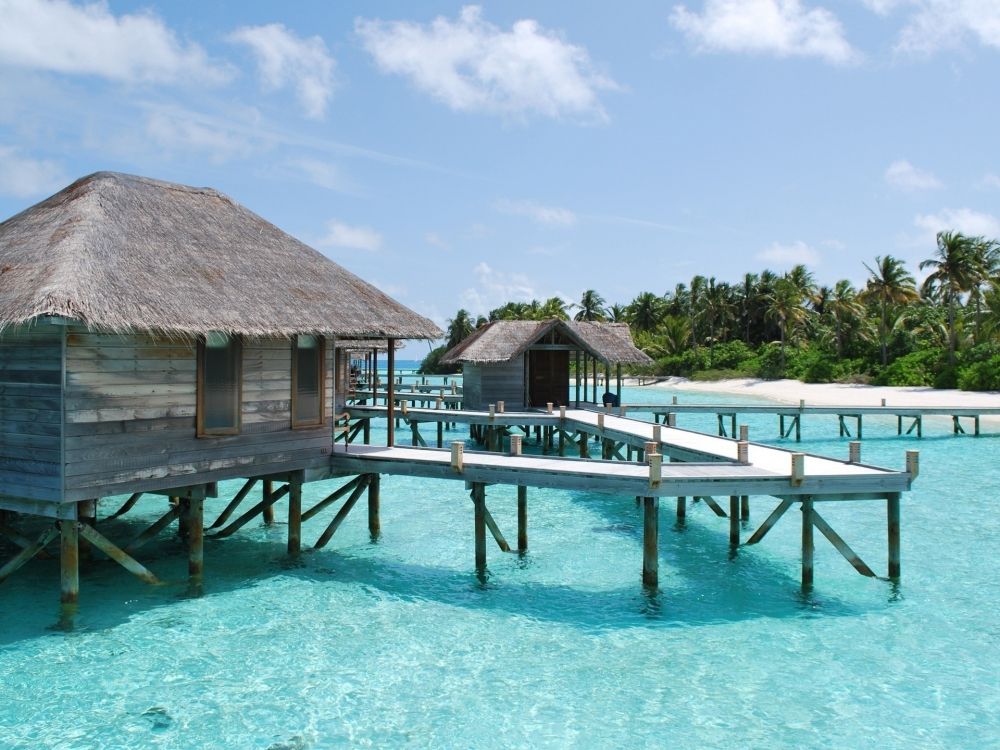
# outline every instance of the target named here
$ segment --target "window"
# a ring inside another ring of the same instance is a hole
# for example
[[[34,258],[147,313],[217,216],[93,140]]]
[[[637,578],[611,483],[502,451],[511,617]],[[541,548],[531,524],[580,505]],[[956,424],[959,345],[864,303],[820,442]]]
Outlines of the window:
[[[321,337],[306,335],[295,336],[292,351],[292,390],[291,397],[292,427],[314,427],[323,425],[324,397],[324,343]]]
[[[198,345],[197,436],[230,435],[240,434],[242,373],[242,346],[239,338],[219,333],[209,333]]]

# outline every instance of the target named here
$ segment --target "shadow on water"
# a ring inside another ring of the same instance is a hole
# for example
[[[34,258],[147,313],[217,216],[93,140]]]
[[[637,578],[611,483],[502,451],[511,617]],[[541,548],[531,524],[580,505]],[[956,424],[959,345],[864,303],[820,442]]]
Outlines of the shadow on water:
[[[625,536],[635,541],[635,585],[597,590],[584,579],[566,584],[523,580],[516,571],[531,571],[533,555],[512,553],[511,565],[491,549],[491,562],[504,565],[504,575],[476,574],[471,563],[466,571],[404,562],[377,553],[374,544],[346,549],[305,550],[297,559],[285,555],[285,526],[249,528],[225,541],[206,540],[206,573],[203,583],[188,582],[184,546],[175,535],[165,534],[143,549],[142,559],[165,580],[161,586],[147,586],[107,560],[94,560],[85,565],[81,577],[81,601],[76,616],[60,610],[57,560],[34,561],[0,588],[0,647],[47,633],[68,633],[113,627],[144,611],[176,605],[183,600],[249,589],[272,577],[289,577],[352,587],[374,597],[410,602],[430,602],[473,610],[489,610],[596,631],[641,627],[678,627],[769,618],[855,616],[872,610],[871,599],[858,603],[802,592],[797,578],[789,574],[789,566],[746,549],[729,555],[724,518],[700,517],[708,508],[689,509],[688,524],[676,529],[671,505],[660,510],[660,587],[652,590],[641,585],[641,521],[631,499],[613,500],[599,496],[580,495],[573,498],[599,510],[606,523],[593,531]],[[120,519],[105,525],[110,538],[129,538],[143,523]],[[895,587],[881,601],[889,604],[900,596]],[[11,603],[21,602],[21,611]]]

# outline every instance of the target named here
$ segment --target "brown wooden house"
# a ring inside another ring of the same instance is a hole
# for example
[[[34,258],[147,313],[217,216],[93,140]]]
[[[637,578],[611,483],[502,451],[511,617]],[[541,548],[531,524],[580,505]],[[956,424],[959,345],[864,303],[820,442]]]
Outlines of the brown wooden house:
[[[485,409],[489,404],[503,401],[507,410],[545,407],[547,403],[566,405],[603,402],[605,393],[611,392],[611,367],[616,366],[617,380],[615,399],[621,399],[621,364],[649,364],[652,360],[634,346],[628,326],[622,323],[579,322],[554,319],[546,321],[497,321],[484,326],[446,353],[442,359],[443,363],[461,363],[463,371],[463,405],[469,409]],[[570,379],[571,360],[575,365],[576,376],[572,389]],[[599,380],[603,381],[604,391],[597,393]]]

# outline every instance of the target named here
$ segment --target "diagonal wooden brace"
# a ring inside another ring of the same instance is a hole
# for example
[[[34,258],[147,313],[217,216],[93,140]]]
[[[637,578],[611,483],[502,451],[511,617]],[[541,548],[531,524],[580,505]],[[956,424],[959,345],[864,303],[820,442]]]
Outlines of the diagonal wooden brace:
[[[366,475],[361,475],[353,479],[302,514],[302,522],[307,521],[352,490],[356,488],[357,484],[362,481]]]
[[[814,509],[812,515],[812,520],[813,524],[830,542],[853,567],[862,575],[869,577],[876,577],[875,573],[863,561],[852,549],[829,525]]]
[[[232,534],[262,512],[266,508],[272,505],[289,493],[289,485],[286,484],[272,493],[270,497],[262,500],[242,515],[236,520],[220,531],[212,535],[212,538],[225,538]]]
[[[709,496],[699,496],[695,499],[699,499],[705,502],[713,511],[717,516],[725,518],[728,517],[724,509],[717,503],[713,497]]]
[[[0,568],[0,583],[33,558],[60,533],[57,526],[53,525],[41,534],[39,538],[21,551]]]
[[[109,516],[109,519],[113,519],[119,517],[132,509],[141,497],[143,493],[133,493],[124,504],[114,513]]]
[[[116,546],[92,527],[87,524],[78,524],[78,533],[97,548],[128,571],[145,582],[151,584],[160,584],[159,578],[124,551]]]
[[[258,480],[255,478],[250,478],[233,498],[213,524],[207,528],[212,529],[222,526],[228,519],[253,488]]]
[[[125,548],[125,552],[130,553],[135,551],[155,537],[163,529],[180,516],[181,510],[180,504],[173,506],[159,519],[129,543]]]
[[[27,549],[35,543],[21,534],[18,530],[4,524],[0,524],[0,535],[4,536],[15,544],[23,549]],[[51,559],[52,557],[44,548],[36,554],[41,559]]]
[[[782,500],[779,504],[757,530],[751,536],[745,543],[747,545],[755,544],[761,541],[782,516],[792,505],[792,500]]]
[[[511,548],[499,528],[484,502],[482,508],[485,525],[489,529],[497,544],[500,550],[506,552],[510,552]],[[476,501],[474,493],[470,493],[470,497],[475,504]]]
[[[336,532],[343,521],[351,511],[360,497],[371,481],[371,474],[366,474],[360,476],[354,490],[345,502],[327,528],[321,535],[313,547],[319,549],[325,546],[330,540]]]

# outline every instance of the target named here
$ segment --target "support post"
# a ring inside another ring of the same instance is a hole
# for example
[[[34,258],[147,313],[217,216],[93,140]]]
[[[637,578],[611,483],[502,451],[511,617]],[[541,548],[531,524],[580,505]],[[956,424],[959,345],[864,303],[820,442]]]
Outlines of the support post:
[[[299,554],[301,549],[301,515],[302,511],[301,496],[302,480],[300,476],[292,476],[289,481],[288,524],[288,539],[287,548],[289,554],[295,556]],[[390,341],[390,352],[393,347]]]
[[[368,525],[370,536],[373,541],[377,539],[380,535],[380,474],[372,474],[368,489]]]
[[[812,588],[814,576],[813,499],[805,498],[801,501],[802,521],[802,531],[801,535],[802,547],[802,587],[806,589]]]
[[[201,579],[203,574],[204,560],[203,550],[204,526],[203,500],[200,498],[187,500],[185,510],[188,522],[189,576],[196,581]]]
[[[896,581],[900,578],[901,572],[900,547],[900,493],[894,493],[887,496],[887,521],[888,543],[888,575],[891,580]]]
[[[740,496],[734,495],[730,497],[729,520],[729,541],[730,547],[734,549],[738,547],[740,543]]]
[[[60,600],[63,605],[75,605],[79,598],[79,526],[77,520],[64,520],[59,522],[61,539],[60,550],[60,587],[61,593]]]
[[[686,506],[687,504],[685,496],[679,496],[676,500],[676,514],[678,523],[683,524],[686,518]]]
[[[395,339],[388,337],[387,366],[388,370],[387,375],[387,447],[392,447],[395,445],[394,424],[394,415],[395,406],[394,402],[395,392],[395,375],[394,371],[395,359]]]
[[[486,552],[485,485],[481,483],[473,483],[472,491],[474,507],[474,532],[475,554],[475,566],[478,574],[485,574],[486,564]]]
[[[658,586],[658,513],[659,501],[657,497],[646,496],[644,500],[643,549],[643,558],[642,581],[645,586],[654,587]]]
[[[269,526],[274,524],[275,521],[273,504],[267,503],[262,511],[262,519],[264,524]],[[273,480],[263,480],[262,485],[262,500],[266,500],[270,499],[273,489]]]
[[[528,521],[527,512],[527,487],[520,484],[517,488],[518,547],[518,552],[522,553],[526,552],[528,547],[527,526]]]
[[[750,517],[750,509],[749,496],[743,495],[741,498],[741,502],[740,517],[741,521],[749,521]]]

